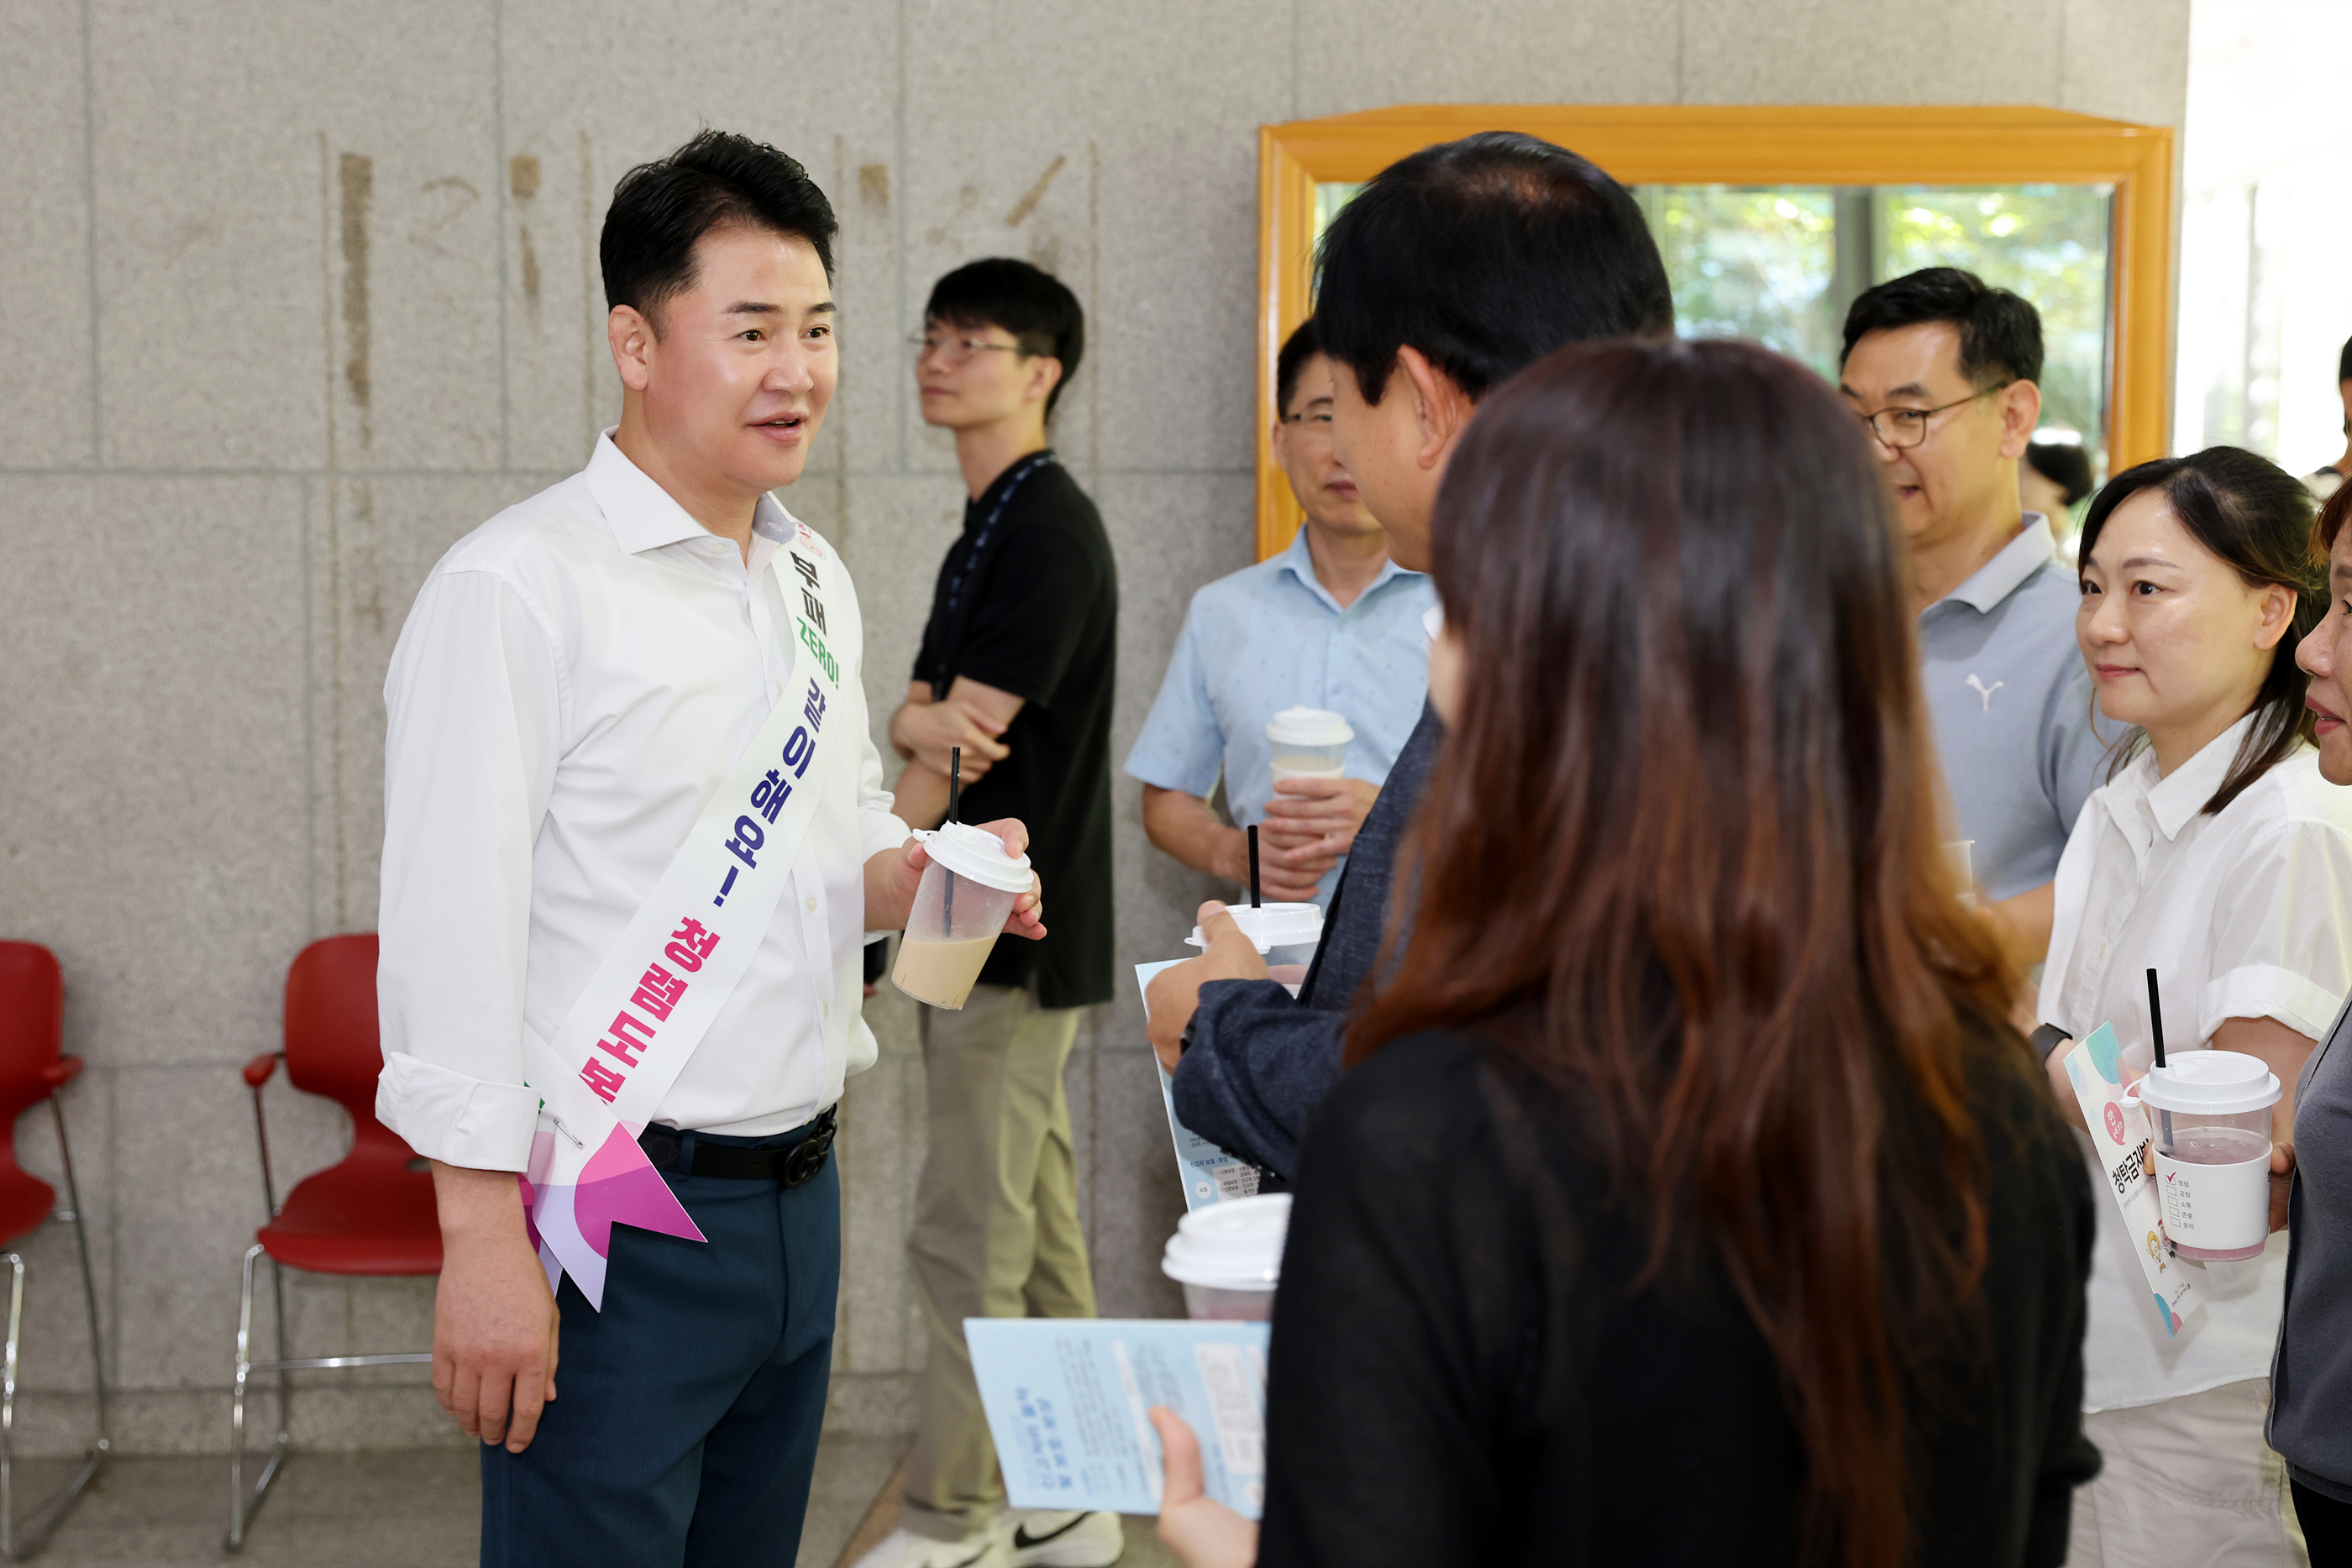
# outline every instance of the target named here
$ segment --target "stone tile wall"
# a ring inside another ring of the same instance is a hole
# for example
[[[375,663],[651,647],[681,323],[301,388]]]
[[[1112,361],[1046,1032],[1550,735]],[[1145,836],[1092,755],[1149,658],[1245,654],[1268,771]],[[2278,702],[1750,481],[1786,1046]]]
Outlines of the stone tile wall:
[[[809,475],[786,499],[844,549],[865,600],[877,716],[895,700],[961,501],[950,444],[919,422],[902,343],[935,277],[971,256],[1017,254],[1064,276],[1088,308],[1091,340],[1055,438],[1108,520],[1125,582],[1116,743],[1122,757],[1149,703],[1192,589],[1249,560],[1255,128],[1258,123],[1412,101],[2026,101],[2176,124],[2183,104],[2188,0],[2010,0],[1902,12],[1830,0],[1015,0],[982,6],[929,0],[430,0],[373,7],[312,0],[0,0],[0,935],[47,943],[68,977],[68,1044],[91,1069],[65,1096],[97,1259],[121,1442],[135,1451],[224,1445],[237,1260],[262,1212],[243,1062],[274,1045],[285,967],[305,941],[373,922],[385,660],[418,582],[443,549],[492,512],[572,471],[618,403],[604,341],[593,239],[614,180],[707,123],[752,131],[803,158],[837,204],[845,381]],[[924,1137],[910,1007],[887,994],[873,1009],[884,1054],[845,1102],[846,1253],[835,1416],[844,1427],[893,1427],[921,1348],[900,1246]],[[1087,1028],[1069,1072],[1102,1305],[1115,1314],[1175,1311],[1155,1260],[1181,1205],[1134,999],[1126,990]],[[30,1238],[23,1431],[37,1448],[76,1443],[89,1365],[69,1233],[54,1225]],[[308,1280],[289,1286],[298,1354],[424,1347],[429,1340],[430,1281]],[[329,1378],[296,1403],[302,1441],[350,1446],[454,1438],[415,1377]],[[1116,844],[1121,963],[1171,954],[1205,886],[1149,851],[1123,779]],[[268,1092],[281,1187],[342,1148],[341,1113],[276,1083]],[[55,1179],[56,1142],[38,1113],[18,1128],[23,1162]]]

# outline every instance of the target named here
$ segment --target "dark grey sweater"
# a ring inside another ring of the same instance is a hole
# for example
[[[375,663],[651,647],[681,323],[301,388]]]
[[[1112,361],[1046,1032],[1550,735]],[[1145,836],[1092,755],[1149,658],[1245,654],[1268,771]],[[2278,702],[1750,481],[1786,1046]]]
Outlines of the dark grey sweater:
[[[2290,1248],[2284,1290],[2284,1311],[2273,1364],[2268,1437],[2298,1482],[2340,1502],[2352,1503],[2352,1032],[2348,1005],[2310,1057],[2300,1081],[2294,1129],[2296,1168],[2289,1210]]]
[[[1444,727],[1428,705],[1398,756],[1357,837],[1328,910],[1320,946],[1298,999],[1273,981],[1216,981],[1202,987],[1192,1044],[1172,1077],[1177,1113],[1189,1129],[1286,1181],[1297,1176],[1298,1149],[1308,1114],[1339,1079],[1344,1028],[1380,949],[1397,849],[1426,780]]]

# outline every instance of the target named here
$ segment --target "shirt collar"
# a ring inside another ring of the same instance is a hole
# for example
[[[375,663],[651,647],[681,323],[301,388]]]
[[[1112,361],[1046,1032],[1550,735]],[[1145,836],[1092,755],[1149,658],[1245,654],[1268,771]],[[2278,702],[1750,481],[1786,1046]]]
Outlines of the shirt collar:
[[[2199,815],[2228,774],[2241,746],[2259,714],[2249,714],[2212,740],[2171,774],[2146,785],[2146,798],[2152,815],[2168,839],[2177,838],[2182,828]],[[2146,767],[2147,779],[2153,779],[2156,765],[2152,752],[2139,759],[2137,766]]]
[[[687,540],[717,538],[618,448],[613,438],[617,426],[602,432],[585,473],[588,485],[624,552],[636,554]],[[764,539],[772,549],[791,539],[793,530],[792,519],[772,496],[762,495],[756,503],[753,522],[755,557],[761,553],[758,541]]]
[[[1973,574],[1937,603],[1964,602],[1981,613],[1989,613],[2042,568],[2056,558],[2055,539],[2049,519],[2040,512],[2023,512],[2024,526],[2021,532]]]
[[[1276,559],[1278,573],[1286,571],[1336,612],[1346,613],[1346,610],[1317,576],[1306,528],[1303,523],[1296,531],[1290,546]],[[1422,576],[1399,566],[1392,558],[1385,559],[1380,571],[1354,602],[1364,603],[1371,594],[1400,575]]]
[[[967,534],[976,528],[987,511],[1002,501],[1009,488],[1019,476],[1024,476],[1029,471],[1058,461],[1057,455],[1049,446],[1014,459],[977,497],[968,498],[964,517],[964,527]]]

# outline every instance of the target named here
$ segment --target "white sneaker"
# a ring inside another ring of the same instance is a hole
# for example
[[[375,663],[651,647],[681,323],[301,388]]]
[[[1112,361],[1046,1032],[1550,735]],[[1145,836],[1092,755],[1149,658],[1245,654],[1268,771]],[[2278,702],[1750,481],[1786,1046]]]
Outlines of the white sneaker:
[[[855,1568],[1009,1568],[1003,1533],[994,1528],[960,1541],[940,1541],[902,1529],[896,1530],[859,1559]]]
[[[1118,1514],[1108,1511],[1075,1512],[1035,1510],[1008,1510],[999,1520],[1012,1568],[1108,1568],[1120,1558],[1124,1549],[1123,1527]]]

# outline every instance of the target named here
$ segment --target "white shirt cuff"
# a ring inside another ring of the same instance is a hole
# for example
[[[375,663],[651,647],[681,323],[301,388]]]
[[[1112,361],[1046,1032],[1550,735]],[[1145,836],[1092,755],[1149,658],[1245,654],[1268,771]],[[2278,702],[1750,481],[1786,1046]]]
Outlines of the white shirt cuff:
[[[860,810],[861,860],[869,861],[878,853],[901,848],[913,831],[893,813]]]
[[[424,1157],[460,1167],[520,1172],[528,1167],[541,1097],[527,1085],[478,1080],[404,1053],[386,1052],[375,1104],[376,1117]]]
[[[2198,1025],[2200,1038],[2210,1040],[2223,1022],[2231,1019],[2273,1019],[2314,1040],[2324,1039],[2344,998],[2277,965],[2252,965],[2233,969],[2210,981],[2198,998]]]

